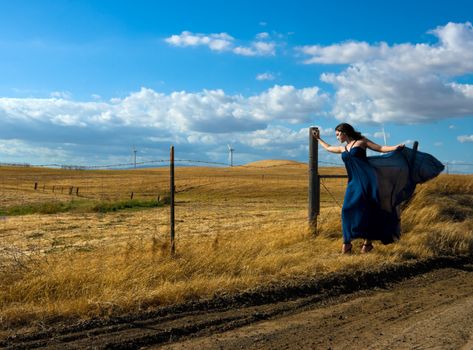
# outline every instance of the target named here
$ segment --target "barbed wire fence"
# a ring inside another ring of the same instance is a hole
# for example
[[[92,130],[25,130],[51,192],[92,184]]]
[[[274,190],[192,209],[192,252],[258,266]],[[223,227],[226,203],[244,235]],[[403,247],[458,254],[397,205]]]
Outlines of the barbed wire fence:
[[[25,249],[24,256],[30,255],[32,251],[46,253],[61,250],[92,250],[99,246],[105,247],[111,244],[129,245],[134,242],[150,238],[163,242],[170,237],[170,208],[167,200],[170,194],[170,177],[169,172],[170,158],[136,163],[139,167],[134,169],[134,163],[121,163],[106,165],[72,166],[52,163],[29,166],[14,164],[3,165],[0,174],[0,266],[3,255],[15,256]],[[176,192],[176,240],[189,236],[210,237],[213,232],[231,232],[233,223],[239,225],[239,230],[251,230],[268,224],[284,226],[289,221],[306,222],[303,214],[307,198],[307,179],[306,164],[280,160],[277,164],[244,164],[231,167],[224,163],[200,160],[176,158],[175,188]],[[143,210],[138,213],[118,210],[111,216],[107,212],[84,210],[74,210],[88,203],[116,202],[153,201],[166,205],[156,210]],[[296,203],[280,201],[286,194],[280,195],[285,190],[295,193],[289,195]],[[301,215],[288,218],[285,212],[289,206],[291,210],[299,210]],[[64,204],[64,209],[48,211],[50,204]],[[265,192],[269,190],[279,192],[268,199]],[[234,197],[239,198],[234,203],[230,200]],[[21,210],[25,213],[38,215],[22,215]],[[249,209],[241,212],[246,205]]]
[[[50,242],[42,243],[41,249],[45,251],[52,250],[60,246],[72,249],[88,249],[87,244],[74,242],[63,231],[74,231],[79,235],[85,233],[91,238],[104,237],[106,232],[115,230],[120,237],[120,242],[127,244],[128,231],[137,237],[145,231],[165,241],[170,232],[170,217],[166,208],[144,214],[107,216],[102,211],[69,213],[66,218],[61,211],[40,220],[40,227],[37,222],[29,224],[30,217],[8,213],[8,208],[14,207],[18,208],[46,204],[51,202],[72,203],[80,207],[83,201],[101,202],[152,201],[166,205],[170,195],[170,180],[169,169],[172,159],[158,159],[139,162],[80,166],[51,163],[38,165],[1,163],[0,236],[4,246],[13,245],[14,236],[20,234],[28,238],[28,244],[43,237]],[[289,218],[303,225],[307,218],[303,213],[307,205],[307,194],[309,179],[306,163],[280,161],[274,164],[235,164],[232,168],[227,163],[194,159],[175,158],[174,162],[176,166],[175,182],[177,213],[176,221],[178,238],[187,235],[209,236],[211,231],[230,226],[230,222],[239,221],[249,229],[270,223],[274,225],[286,225],[288,218],[285,212],[289,206],[291,210],[299,210],[300,214]],[[340,215],[346,183],[345,170],[342,163],[317,160],[321,167],[319,197],[319,205],[324,210],[319,219],[321,224],[330,217]],[[448,163],[445,172],[449,174],[464,174],[458,167],[469,167],[468,163]],[[261,193],[268,189],[277,192],[273,199]],[[242,204],[251,207],[248,213],[238,212]],[[237,196],[241,202],[232,205],[228,199]],[[289,197],[292,202],[279,203],[284,196]],[[254,193],[254,183],[259,183],[261,188]],[[103,238],[103,244],[111,244],[112,240]],[[19,167],[27,167],[28,171],[15,171]],[[56,233],[50,234],[49,227]],[[244,192],[236,195],[236,191]]]

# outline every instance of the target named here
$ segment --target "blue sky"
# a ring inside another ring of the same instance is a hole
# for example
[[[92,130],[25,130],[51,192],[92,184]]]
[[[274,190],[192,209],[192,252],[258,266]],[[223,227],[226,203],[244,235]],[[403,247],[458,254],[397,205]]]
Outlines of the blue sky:
[[[176,158],[224,162],[228,160],[227,143],[235,149],[234,162],[240,164],[265,159],[307,160],[308,126],[321,126],[325,140],[336,144],[333,129],[340,121],[349,122],[375,142],[384,144],[383,127],[389,144],[420,142],[420,148],[451,164],[450,169],[459,172],[473,172],[473,167],[453,164],[473,163],[473,5],[470,1],[238,1],[231,2],[211,1],[0,1],[0,162],[92,165],[126,163],[132,161],[132,146],[136,145],[139,162],[168,158],[170,144],[176,145]],[[321,152],[320,160],[341,163],[338,156]]]

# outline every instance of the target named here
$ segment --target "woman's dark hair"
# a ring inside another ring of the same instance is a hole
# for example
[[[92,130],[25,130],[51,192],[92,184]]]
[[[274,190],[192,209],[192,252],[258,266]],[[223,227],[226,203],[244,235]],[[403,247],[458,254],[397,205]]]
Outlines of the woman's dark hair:
[[[359,140],[365,137],[359,132],[354,129],[350,124],[346,123],[342,123],[338,125],[337,125],[335,129],[337,131],[343,132],[345,134],[349,137],[355,140]]]

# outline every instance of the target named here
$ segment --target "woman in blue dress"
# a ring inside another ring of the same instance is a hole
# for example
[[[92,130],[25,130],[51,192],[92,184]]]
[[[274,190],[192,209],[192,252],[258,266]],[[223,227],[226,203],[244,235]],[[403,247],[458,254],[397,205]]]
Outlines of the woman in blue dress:
[[[352,239],[360,238],[365,239],[361,251],[365,254],[373,249],[372,240],[379,240],[385,244],[395,241],[399,233],[399,214],[397,210],[384,210],[380,200],[378,175],[376,169],[370,162],[366,154],[366,149],[384,153],[404,148],[404,143],[393,146],[382,146],[371,141],[355,130],[350,124],[342,123],[335,128],[337,138],[345,146],[331,146],[321,139],[317,128],[313,135],[327,151],[334,153],[341,153],[347,171],[348,181],[342,211],[342,222],[343,240],[342,253],[350,253],[352,249]]]

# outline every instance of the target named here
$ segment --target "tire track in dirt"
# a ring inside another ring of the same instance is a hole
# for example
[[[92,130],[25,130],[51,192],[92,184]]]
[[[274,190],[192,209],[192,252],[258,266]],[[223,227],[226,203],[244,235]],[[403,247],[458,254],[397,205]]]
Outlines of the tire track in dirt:
[[[123,316],[105,320],[99,319],[72,325],[53,328],[46,331],[20,335],[0,341],[0,346],[9,349],[32,349],[36,348],[59,349],[136,349],[184,341],[183,343],[170,344],[168,348],[211,348],[215,345],[219,348],[265,348],[269,344],[276,349],[299,344],[300,348],[352,348],[358,341],[365,349],[371,344],[377,348],[400,348],[400,344],[408,343],[407,338],[416,332],[421,334],[433,324],[444,324],[445,319],[452,323],[460,316],[469,321],[469,315],[461,312],[466,309],[472,310],[473,299],[468,300],[455,293],[458,288],[450,288],[450,293],[438,293],[431,303],[425,302],[431,299],[430,287],[439,279],[445,289],[452,283],[464,286],[460,289],[473,294],[473,275],[464,265],[472,262],[471,258],[458,258],[438,258],[426,261],[387,266],[382,269],[346,274],[338,274],[308,281],[296,281],[283,285],[268,286],[236,295],[232,295],[160,309],[156,311]],[[364,343],[373,332],[383,333],[384,324],[390,324],[392,334],[387,338],[381,335],[371,337],[370,344]],[[374,300],[379,310],[374,311],[365,306]],[[460,334],[466,345],[470,332],[466,330]],[[411,326],[416,314],[423,315],[416,321],[417,326]],[[408,292],[397,295],[391,291],[404,289]],[[350,346],[345,346],[342,340],[350,338]],[[320,335],[314,338],[312,324]],[[302,342],[306,340],[312,342],[318,338],[316,345]],[[425,286],[421,290],[414,291],[417,286]],[[199,339],[184,340],[200,336],[205,338]],[[364,322],[357,322],[361,314]],[[466,280],[462,273],[472,278]],[[261,347],[251,347],[257,343]],[[432,305],[445,307],[440,309]]]
[[[376,288],[338,297],[312,306],[307,309],[247,326],[231,331],[164,345],[160,349],[172,350],[193,349],[374,349],[473,349],[471,341],[473,334],[473,265],[468,268],[442,268],[395,284],[386,289]],[[152,350],[158,347],[147,347]]]

